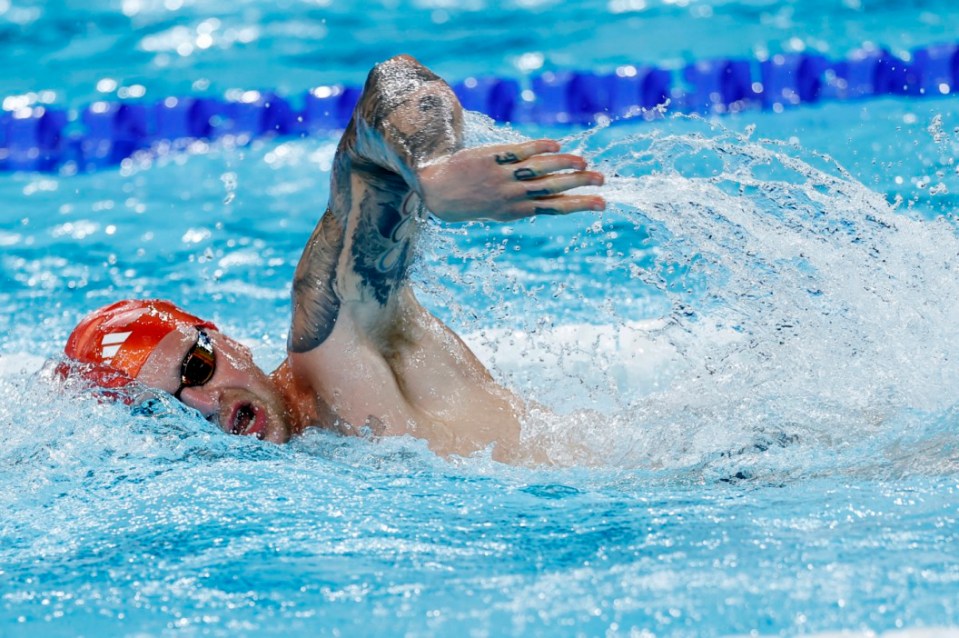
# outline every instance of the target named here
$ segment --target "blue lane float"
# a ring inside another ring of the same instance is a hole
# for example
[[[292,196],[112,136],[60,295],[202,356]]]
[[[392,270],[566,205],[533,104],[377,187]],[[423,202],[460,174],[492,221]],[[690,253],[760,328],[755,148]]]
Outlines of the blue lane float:
[[[762,60],[722,59],[695,61],[677,70],[645,66],[623,66],[610,73],[549,71],[529,78],[526,88],[516,78],[470,77],[452,86],[466,109],[483,112],[498,121],[545,126],[571,125],[588,126],[604,119],[651,118],[666,111],[711,115],[733,113],[753,108],[774,111],[827,100],[856,100],[888,95],[918,97],[951,95],[959,90],[959,43],[944,43],[917,49],[903,59],[884,49],[862,49],[841,60],[831,60],[819,54],[778,54]],[[40,105],[0,112],[0,171],[56,171],[70,165],[71,170],[88,171],[116,165],[136,153],[164,145],[185,146],[194,141],[230,138],[238,144],[269,136],[303,136],[341,131],[348,123],[362,88],[358,86],[322,86],[290,99],[270,92],[233,91],[225,98],[206,96],[174,96],[155,101],[99,101],[73,112]]]
[[[708,60],[692,63],[683,68],[682,73],[685,82],[686,90],[676,96],[680,105],[685,112],[703,114],[733,112],[741,110],[754,101],[761,95],[753,81],[751,63],[746,60]]]
[[[484,113],[499,121],[510,121],[521,99],[521,89],[518,81],[511,79],[489,78],[468,78],[451,86],[464,108]]]
[[[38,107],[0,115],[0,169],[12,171],[26,170],[31,171],[47,171],[54,170],[60,165],[66,141],[64,131],[68,123],[67,112]]]
[[[804,103],[810,104],[818,102],[822,97],[826,70],[830,68],[830,64],[823,56],[813,55],[776,55],[762,62],[760,66],[762,92],[761,96],[763,108],[775,110]]]
[[[916,76],[915,80],[918,93],[928,95],[948,95],[959,83],[959,46],[952,44],[933,46],[915,51],[912,69]]]
[[[302,114],[298,116],[296,130],[301,134],[307,134],[311,132],[340,130],[347,125],[361,93],[361,87],[348,87],[334,86],[332,87],[318,87],[308,92],[305,97],[305,106]]]

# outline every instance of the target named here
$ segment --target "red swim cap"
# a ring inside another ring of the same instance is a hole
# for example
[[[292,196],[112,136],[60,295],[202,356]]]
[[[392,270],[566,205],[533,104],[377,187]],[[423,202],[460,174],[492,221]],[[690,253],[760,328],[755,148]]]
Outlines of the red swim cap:
[[[179,327],[199,327],[216,330],[216,326],[182,310],[172,303],[164,300],[123,300],[93,311],[78,324],[68,339],[64,353],[73,360],[92,365],[91,373],[86,375],[99,385],[109,387],[125,385],[136,376],[151,353],[165,336]]]

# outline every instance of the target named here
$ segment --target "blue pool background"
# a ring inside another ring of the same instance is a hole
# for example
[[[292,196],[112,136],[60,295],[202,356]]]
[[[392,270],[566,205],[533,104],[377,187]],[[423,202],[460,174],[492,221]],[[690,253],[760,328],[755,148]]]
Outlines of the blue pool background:
[[[423,298],[469,340],[503,381],[558,411],[529,425],[570,468],[512,468],[478,458],[437,459],[421,441],[344,439],[316,431],[283,448],[223,435],[171,403],[161,417],[145,418],[52,382],[41,369],[86,310],[126,295],[171,297],[249,343],[265,369],[281,360],[289,317],[289,284],[299,251],[323,207],[335,139],[275,140],[237,149],[217,143],[88,175],[0,175],[0,396],[0,635],[690,635],[781,635],[959,628],[957,392],[957,243],[953,225],[959,120],[954,99],[882,99],[770,113],[752,111],[715,123],[683,118],[617,125],[597,132],[523,129],[519,134],[553,134],[592,157],[610,177],[610,212],[497,227],[430,227],[415,276]],[[958,37],[959,12],[948,2],[661,2],[375,2],[363,6],[322,2],[31,2],[0,0],[0,97],[52,90],[57,104],[73,108],[141,85],[149,97],[267,87],[292,95],[318,83],[360,83],[374,61],[409,52],[451,80],[489,73],[521,79],[550,68],[607,70],[624,63],[680,64],[691,59],[807,49],[840,57],[869,41],[901,51]],[[473,139],[511,139],[517,133],[472,123]]]

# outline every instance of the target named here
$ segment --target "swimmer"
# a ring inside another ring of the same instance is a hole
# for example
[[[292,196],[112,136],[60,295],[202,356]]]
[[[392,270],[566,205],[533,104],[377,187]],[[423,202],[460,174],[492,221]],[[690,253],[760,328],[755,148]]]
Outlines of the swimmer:
[[[164,300],[125,300],[97,310],[80,322],[65,345],[66,356],[82,364],[101,386],[114,387],[132,381],[167,392],[227,432],[281,443],[313,426],[348,434],[407,435],[423,438],[437,455],[467,455],[491,446],[493,459],[507,462],[531,458],[520,442],[520,431],[526,408],[518,397],[494,381],[487,369],[458,336],[418,302],[407,277],[414,244],[428,214],[450,223],[480,220],[507,222],[534,216],[604,210],[606,201],[600,196],[569,193],[577,187],[603,185],[603,174],[588,170],[583,157],[561,153],[558,142],[546,140],[463,149],[461,106],[448,84],[409,56],[397,56],[373,68],[334,158],[329,204],[303,251],[292,283],[292,319],[285,360],[269,376],[255,365],[248,349],[207,322]]]

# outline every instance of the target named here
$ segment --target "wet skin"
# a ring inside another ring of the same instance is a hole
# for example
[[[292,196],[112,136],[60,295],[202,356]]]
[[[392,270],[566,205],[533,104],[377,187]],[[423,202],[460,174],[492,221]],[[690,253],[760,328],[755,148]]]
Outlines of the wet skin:
[[[601,196],[568,193],[573,188],[602,185],[603,174],[587,170],[583,157],[561,153],[558,142],[547,140],[462,149],[462,112],[456,97],[444,82],[410,57],[398,56],[374,68],[334,158],[329,204],[305,248],[293,278],[293,309],[287,359],[269,376],[254,365],[245,347],[215,331],[210,332],[217,355],[217,371],[208,384],[183,390],[181,400],[228,431],[280,442],[310,426],[326,427],[348,434],[371,430],[378,435],[410,434],[423,439],[439,454],[470,454],[492,445],[494,458],[510,462],[537,457],[523,448],[520,432],[526,408],[523,402],[496,382],[462,340],[418,303],[407,276],[415,244],[429,213],[446,222],[481,220],[507,222],[532,216],[603,210],[605,202]],[[171,392],[179,386],[181,361],[196,339],[195,329],[182,329],[165,338],[139,374],[140,381]]]
[[[286,442],[293,433],[292,423],[286,413],[284,397],[280,394],[277,384],[254,364],[248,348],[217,331],[207,330],[216,354],[216,369],[212,378],[201,386],[183,388],[179,399],[228,433],[256,436],[261,439],[279,443]],[[142,384],[173,394],[180,385],[181,363],[196,341],[197,329],[182,327],[168,334],[152,352],[137,377]]]

